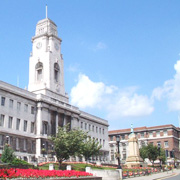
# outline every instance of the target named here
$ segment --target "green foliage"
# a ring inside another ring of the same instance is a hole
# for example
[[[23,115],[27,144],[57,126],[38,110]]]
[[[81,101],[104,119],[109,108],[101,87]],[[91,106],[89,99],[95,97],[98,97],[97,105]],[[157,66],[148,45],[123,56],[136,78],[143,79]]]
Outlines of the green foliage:
[[[70,158],[70,156],[77,156],[82,154],[83,150],[83,146],[84,142],[87,138],[87,133],[81,130],[75,129],[69,130],[69,125],[67,125],[63,127],[59,127],[56,136],[53,136],[50,138],[54,145],[54,150],[56,154],[56,156],[61,167],[62,161],[66,160]]]
[[[100,150],[102,146],[98,144],[100,143],[98,142],[94,139],[88,138],[89,139],[85,141],[83,147],[82,155],[84,156],[86,161],[88,161],[89,158],[93,155],[95,156],[100,154]]]
[[[1,156],[1,161],[4,163],[12,163],[13,161],[16,157],[15,157],[13,149],[7,144],[4,146],[4,149]]]
[[[165,152],[164,149],[160,148],[160,155],[156,158],[158,159],[164,164],[165,164],[166,158]]]
[[[159,155],[159,151],[157,146],[153,146],[153,144],[148,144],[147,146],[143,146],[140,150],[140,155],[143,159],[144,160],[146,158],[150,159],[149,160],[154,162],[155,160],[159,159],[160,161],[164,163],[165,161],[165,153],[164,149],[160,148],[160,157]]]
[[[23,160],[16,158],[12,161],[12,163],[11,164],[16,166],[23,165],[31,165],[29,163]]]

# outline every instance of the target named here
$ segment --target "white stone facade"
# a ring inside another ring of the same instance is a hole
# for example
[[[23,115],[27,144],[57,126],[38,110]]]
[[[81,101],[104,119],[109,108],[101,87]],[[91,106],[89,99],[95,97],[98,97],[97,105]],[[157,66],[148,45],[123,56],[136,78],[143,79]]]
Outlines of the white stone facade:
[[[78,108],[69,104],[69,98],[65,92],[63,60],[61,53],[61,40],[58,36],[57,27],[54,22],[47,18],[46,19],[39,21],[36,27],[35,35],[32,39],[32,52],[29,61],[29,82],[28,91],[14,86],[1,81],[0,82],[0,153],[1,155],[4,144],[8,142],[12,146],[15,151],[16,155],[30,162],[39,162],[52,159],[53,155],[51,153],[53,148],[47,137],[56,133],[58,126],[63,126],[69,122],[72,128],[79,128],[89,132],[92,138],[97,139],[102,146],[103,155],[100,157],[92,157],[91,161],[95,161],[99,160],[103,162],[107,162],[109,157],[108,132],[108,122],[105,120],[84,112]]]

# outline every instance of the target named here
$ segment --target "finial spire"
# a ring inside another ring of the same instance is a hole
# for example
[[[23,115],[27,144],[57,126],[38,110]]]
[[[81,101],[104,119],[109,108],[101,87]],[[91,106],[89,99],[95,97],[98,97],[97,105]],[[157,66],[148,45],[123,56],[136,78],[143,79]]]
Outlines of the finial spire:
[[[48,8],[46,3],[46,20],[48,17]]]
[[[133,126],[133,124],[131,124],[131,133],[134,133]]]

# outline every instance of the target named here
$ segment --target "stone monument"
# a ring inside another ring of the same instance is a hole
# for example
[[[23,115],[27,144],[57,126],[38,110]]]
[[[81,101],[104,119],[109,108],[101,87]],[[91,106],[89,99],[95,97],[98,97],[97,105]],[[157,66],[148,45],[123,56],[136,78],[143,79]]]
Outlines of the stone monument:
[[[129,135],[128,144],[129,142],[128,148],[129,150],[128,157],[127,157],[125,165],[126,165],[131,168],[132,167],[140,167],[141,164],[143,164],[143,160],[140,156],[139,151],[138,140],[135,134],[133,129],[133,125],[131,123],[131,134]]]

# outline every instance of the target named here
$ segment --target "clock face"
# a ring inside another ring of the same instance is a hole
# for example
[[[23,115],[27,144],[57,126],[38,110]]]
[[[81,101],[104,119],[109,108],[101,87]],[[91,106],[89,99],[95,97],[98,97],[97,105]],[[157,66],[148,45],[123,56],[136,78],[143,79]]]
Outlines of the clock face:
[[[56,42],[55,45],[54,45],[56,50],[59,50],[59,46]]]
[[[39,42],[36,44],[36,48],[39,49],[42,47],[42,43],[40,42]]]

